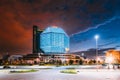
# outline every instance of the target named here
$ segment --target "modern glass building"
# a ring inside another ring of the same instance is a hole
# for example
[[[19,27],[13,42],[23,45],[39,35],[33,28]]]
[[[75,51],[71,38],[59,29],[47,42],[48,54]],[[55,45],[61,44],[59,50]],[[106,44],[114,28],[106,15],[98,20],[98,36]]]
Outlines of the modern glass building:
[[[38,46],[40,46],[40,36],[43,31],[44,30],[39,30],[37,26],[35,24],[33,27],[33,53],[43,53],[42,49]]]
[[[40,43],[40,47],[45,53],[46,54],[52,54],[67,53],[69,50],[69,39],[68,35],[64,32],[64,30],[58,27],[52,26],[53,27],[49,27],[42,32],[40,36],[40,41],[41,45]]]

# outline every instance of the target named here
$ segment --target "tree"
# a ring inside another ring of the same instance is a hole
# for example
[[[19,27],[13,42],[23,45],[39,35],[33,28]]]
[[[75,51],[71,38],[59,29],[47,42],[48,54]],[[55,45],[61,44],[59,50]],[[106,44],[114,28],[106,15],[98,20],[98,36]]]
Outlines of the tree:
[[[2,65],[2,59],[0,59],[0,65]]]
[[[77,65],[79,61],[79,60],[74,61],[76,62]]]
[[[61,60],[58,61],[60,66],[61,64],[62,66],[62,61]]]
[[[96,62],[95,58],[93,61],[94,65]]]
[[[83,64],[83,60],[81,58],[79,61],[80,66],[81,65]]]
[[[91,65],[92,63],[93,65],[93,61],[91,60],[87,63]]]
[[[74,61],[73,60],[69,60],[69,64],[72,65]]]

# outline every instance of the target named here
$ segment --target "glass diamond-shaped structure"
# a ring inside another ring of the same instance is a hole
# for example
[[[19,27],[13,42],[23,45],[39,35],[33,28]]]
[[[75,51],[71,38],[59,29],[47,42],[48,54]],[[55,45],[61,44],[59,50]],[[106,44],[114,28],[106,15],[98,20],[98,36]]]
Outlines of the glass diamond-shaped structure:
[[[63,29],[60,29],[62,28],[51,26],[53,27],[49,27],[47,28],[41,33],[40,37],[40,41],[41,45],[40,43],[40,47],[45,53],[46,54],[52,54],[67,53],[69,50],[69,37],[68,36]]]

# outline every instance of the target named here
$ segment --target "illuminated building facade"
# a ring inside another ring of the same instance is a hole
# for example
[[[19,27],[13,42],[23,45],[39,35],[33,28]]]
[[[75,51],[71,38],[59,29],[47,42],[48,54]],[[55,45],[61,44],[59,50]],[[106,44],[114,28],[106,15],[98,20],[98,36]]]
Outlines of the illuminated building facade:
[[[109,63],[120,64],[120,51],[114,50],[108,50],[106,53],[106,63]]]
[[[54,54],[67,53],[69,50],[69,39],[68,35],[64,32],[64,30],[58,27],[52,26],[53,27],[49,27],[42,32],[40,36],[40,41],[41,45],[40,43],[40,48],[47,54]]]

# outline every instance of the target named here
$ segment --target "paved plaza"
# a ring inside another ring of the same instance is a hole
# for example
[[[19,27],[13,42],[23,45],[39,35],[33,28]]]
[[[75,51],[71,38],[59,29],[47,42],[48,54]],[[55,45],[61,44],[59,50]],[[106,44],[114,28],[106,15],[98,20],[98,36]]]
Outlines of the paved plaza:
[[[111,70],[105,69],[98,69],[100,70],[92,69],[75,69],[79,72],[76,74],[70,74],[64,73],[60,73],[61,70],[66,69],[63,67],[55,67],[57,68],[49,69],[39,69],[39,71],[38,72],[24,73],[10,73],[6,71],[8,70],[0,71],[0,80],[120,80],[120,70],[116,69],[117,70],[109,69]]]

